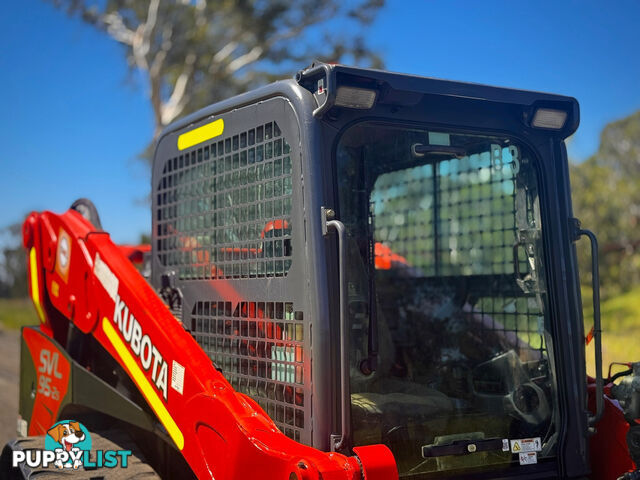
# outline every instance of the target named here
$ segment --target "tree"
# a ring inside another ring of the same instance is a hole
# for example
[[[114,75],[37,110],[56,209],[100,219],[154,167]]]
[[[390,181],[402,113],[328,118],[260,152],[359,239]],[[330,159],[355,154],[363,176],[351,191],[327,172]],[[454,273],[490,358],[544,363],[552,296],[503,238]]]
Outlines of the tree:
[[[598,151],[583,163],[571,165],[571,180],[575,215],[580,219],[585,227],[591,229],[598,235],[600,246],[600,274],[603,297],[607,298],[629,290],[634,286],[640,284],[640,111],[628,117],[607,125],[602,132]],[[585,241],[580,243],[578,248],[581,272],[590,272],[590,253]]]
[[[18,297],[23,297],[27,295],[27,283],[26,254],[21,242],[22,228],[22,223],[18,222],[0,230],[0,234],[4,234],[8,239],[7,243],[2,249],[2,256],[0,259],[0,298],[7,297],[13,298]]]
[[[348,61],[380,67],[381,63],[379,56],[368,51],[361,32],[361,27],[372,21],[385,0],[355,0],[348,2],[336,0],[109,0],[102,2],[87,0],[52,0],[55,5],[66,10],[69,15],[78,17],[99,29],[124,46],[130,69],[142,72],[147,81],[155,124],[153,141],[157,139],[164,126],[180,116],[254,87],[266,81],[291,75],[292,71],[316,57],[321,57],[328,61]],[[335,34],[335,20],[339,20],[346,34]]]

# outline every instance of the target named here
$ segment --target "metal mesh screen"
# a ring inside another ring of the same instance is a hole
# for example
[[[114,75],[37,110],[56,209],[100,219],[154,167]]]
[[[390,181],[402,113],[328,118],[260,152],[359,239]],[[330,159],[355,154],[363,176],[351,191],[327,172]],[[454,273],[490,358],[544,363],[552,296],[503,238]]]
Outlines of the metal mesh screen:
[[[162,265],[174,267],[181,280],[285,276],[291,264],[291,229],[292,165],[289,146],[276,122],[270,122],[191,150],[167,161],[155,193],[157,201],[156,252]]]
[[[514,462],[510,452],[487,452],[487,456],[463,458],[442,454],[437,458],[422,457],[422,447],[441,447],[463,439],[540,437],[546,449],[539,457],[553,457],[556,426],[553,362],[549,355],[551,314],[547,313],[543,241],[537,169],[528,149],[509,138],[428,131],[411,127],[370,122],[356,125],[346,131],[336,149],[339,214],[350,237],[350,254],[347,268],[350,302],[359,307],[350,309],[352,360],[350,373],[352,428],[355,445],[383,443],[392,450],[401,476],[472,475],[469,469],[494,464],[506,468]],[[362,368],[373,353],[377,353],[377,368],[372,376]]]
[[[457,295],[466,291],[465,310],[479,335],[497,335],[506,343],[517,346],[523,357],[538,357],[545,349],[543,308],[535,293],[519,287],[514,275],[514,247],[518,240],[517,193],[517,176],[521,166],[514,148],[492,146],[492,150],[472,155],[385,173],[377,177],[370,201],[375,241],[385,246],[376,248],[387,261],[378,261],[377,268],[407,269],[406,276],[415,278],[420,287],[406,286],[419,289],[413,297],[421,299],[426,287],[417,278],[431,279],[429,291],[445,290]],[[522,252],[518,251],[520,270],[527,273],[528,267]],[[526,205],[525,216],[531,216],[530,205]]]
[[[513,273],[512,251],[516,238],[515,195],[515,168],[510,149],[504,148],[501,152],[502,161],[497,165],[488,151],[470,156],[383,174],[378,177],[372,196],[372,208],[375,219],[375,240],[384,243],[405,257],[410,265],[421,270],[423,275],[461,275]]]
[[[304,385],[306,381],[304,371],[304,320],[302,311],[294,311],[292,302],[237,302],[197,302],[192,311],[191,329],[197,341],[209,355],[235,389],[252,397],[287,436],[297,441],[308,441],[304,436],[305,422],[309,415],[305,415]]]

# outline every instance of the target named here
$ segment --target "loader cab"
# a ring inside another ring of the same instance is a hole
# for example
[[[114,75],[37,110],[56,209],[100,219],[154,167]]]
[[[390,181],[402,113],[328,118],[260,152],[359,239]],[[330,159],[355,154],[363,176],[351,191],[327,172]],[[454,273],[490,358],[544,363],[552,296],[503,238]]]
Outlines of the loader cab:
[[[393,452],[401,478],[508,478],[527,473],[532,478],[576,477],[587,473],[587,423],[583,333],[575,256],[569,221],[572,217],[565,140],[579,125],[578,103],[573,98],[452,82],[320,63],[298,73],[295,80],[280,82],[206,108],[167,128],[158,145],[153,166],[153,284],[169,286],[183,298],[178,316],[236,390],[253,398],[288,437],[320,449],[347,452],[362,445],[385,443]],[[333,220],[345,228],[340,240],[326,225]],[[339,353],[345,341],[348,355]]]

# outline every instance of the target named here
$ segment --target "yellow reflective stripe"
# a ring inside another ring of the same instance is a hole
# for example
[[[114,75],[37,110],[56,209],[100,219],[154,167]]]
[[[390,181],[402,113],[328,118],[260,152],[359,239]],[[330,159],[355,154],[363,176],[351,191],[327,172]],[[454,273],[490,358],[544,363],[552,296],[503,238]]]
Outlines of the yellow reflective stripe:
[[[30,250],[30,271],[31,289],[31,293],[32,299],[38,315],[40,319],[41,323],[45,323],[45,316],[40,302],[39,281],[37,262],[37,256],[36,251],[34,246]]]
[[[179,150],[183,150],[218,136],[222,134],[224,130],[224,123],[223,119],[219,119],[180,135],[177,142],[177,146]]]
[[[102,326],[103,330],[123,362],[129,373],[143,395],[179,449],[182,450],[184,446],[184,438],[179,428],[169,413],[147,378],[122,340],[109,320],[105,317],[102,322]]]

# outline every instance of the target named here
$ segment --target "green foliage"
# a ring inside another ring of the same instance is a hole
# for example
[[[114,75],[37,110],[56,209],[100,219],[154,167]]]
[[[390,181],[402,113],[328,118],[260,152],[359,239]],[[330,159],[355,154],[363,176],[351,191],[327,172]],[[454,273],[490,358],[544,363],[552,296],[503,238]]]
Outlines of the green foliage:
[[[21,240],[21,221],[0,230],[4,235],[6,239],[5,245],[2,249],[0,259],[0,298],[7,297],[15,298],[27,296],[28,292],[27,287],[26,256]]]
[[[627,291],[640,283],[640,111],[622,120],[608,124],[601,134],[601,143],[598,152],[583,163],[571,165],[571,177],[574,214],[581,219],[583,226],[592,230],[597,234],[600,245],[600,262],[601,294],[606,299]],[[579,243],[578,250],[583,283],[589,283],[590,259],[589,249],[586,240]]]
[[[601,317],[603,330],[607,332],[620,333],[630,330],[640,330],[640,286],[635,286],[625,293],[601,302]],[[591,291],[591,287],[582,287],[582,293],[584,308],[584,321],[588,331],[593,323],[593,315]]]
[[[163,127],[178,117],[275,79],[291,76],[292,72],[316,58],[336,62],[343,61],[381,67],[380,57],[368,49],[361,26],[370,24],[385,0],[361,0],[346,2],[338,0],[196,0],[108,0],[103,2],[88,0],[50,0],[58,7],[103,31],[122,45],[131,70],[142,72],[148,81],[148,89],[155,119],[154,141]],[[151,148],[146,153],[148,159]]]
[[[152,241],[151,236],[151,235],[147,233],[144,233],[140,235],[139,244],[142,245],[146,245],[144,244],[150,245]]]
[[[36,325],[39,323],[34,307],[30,299],[24,298],[16,298],[14,299],[0,299],[0,329],[2,328],[17,329],[23,326]]]
[[[638,349],[638,338],[640,338],[640,286],[635,286],[626,293],[602,302],[601,307],[601,312],[603,328],[603,363],[605,372],[611,362],[621,362],[640,361],[640,353]],[[587,346],[587,372],[593,376],[595,368],[593,348],[593,342]],[[592,310],[590,306],[585,308],[585,331],[588,332],[593,324]],[[583,289],[583,299],[586,303],[591,301],[590,289]]]

